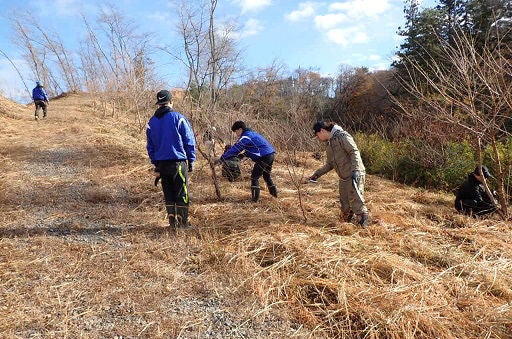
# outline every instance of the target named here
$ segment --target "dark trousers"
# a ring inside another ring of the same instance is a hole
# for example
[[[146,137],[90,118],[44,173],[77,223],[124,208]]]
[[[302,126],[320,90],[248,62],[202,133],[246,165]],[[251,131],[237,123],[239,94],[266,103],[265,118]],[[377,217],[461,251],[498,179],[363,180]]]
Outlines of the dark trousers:
[[[166,160],[157,162],[157,167],[161,177],[162,187],[165,201],[167,206],[177,204],[175,205],[188,206],[189,202],[188,183],[187,161],[174,161]]]
[[[272,167],[275,157],[275,153],[271,153],[256,160],[252,171],[251,178],[251,187],[259,187],[259,178],[262,176],[268,187],[274,186],[271,176]]]
[[[475,216],[488,214],[497,211],[497,206],[484,201],[479,202],[475,200],[469,199],[462,199],[455,202],[455,208],[461,213],[469,215],[475,215]]]
[[[35,107],[35,116],[38,117],[38,110],[41,108],[43,111],[43,117],[46,117],[47,113],[47,105],[45,101],[41,100],[36,100],[34,101]]]

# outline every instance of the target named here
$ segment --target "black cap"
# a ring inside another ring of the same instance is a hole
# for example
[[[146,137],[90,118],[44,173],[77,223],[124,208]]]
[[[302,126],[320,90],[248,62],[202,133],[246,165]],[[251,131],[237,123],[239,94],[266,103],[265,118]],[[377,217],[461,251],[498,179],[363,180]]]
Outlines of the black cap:
[[[233,132],[241,128],[245,131],[247,128],[245,122],[241,121],[235,121],[231,128],[231,129]]]
[[[165,104],[171,101],[172,97],[171,93],[167,90],[162,90],[157,93],[157,100],[156,104],[161,105]]]
[[[490,177],[493,178],[494,178],[490,173],[490,172],[486,165],[482,165],[481,171],[482,169],[482,174],[486,179]],[[479,172],[479,166],[477,166],[474,171],[474,174],[480,175]]]

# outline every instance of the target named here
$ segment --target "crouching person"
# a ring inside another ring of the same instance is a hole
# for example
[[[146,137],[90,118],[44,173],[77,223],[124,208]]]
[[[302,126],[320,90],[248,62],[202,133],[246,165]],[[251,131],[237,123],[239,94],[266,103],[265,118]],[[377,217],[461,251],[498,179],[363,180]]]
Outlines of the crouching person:
[[[196,159],[195,150],[195,138],[191,127],[185,116],[178,112],[173,110],[171,93],[165,89],[157,93],[157,102],[158,108],[150,119],[146,127],[147,145],[147,150],[150,160],[155,167],[156,185],[160,178],[171,230],[178,228],[185,228],[189,226],[188,219],[189,198],[188,183],[188,173],[193,170],[193,163]]]
[[[224,153],[216,163],[221,163],[228,159],[235,157],[245,151],[245,155],[255,162],[251,175],[251,202],[258,202],[260,194],[259,178],[262,176],[267,185],[269,192],[272,196],[277,197],[278,193],[277,188],[271,177],[271,173],[275,155],[275,151],[271,144],[261,135],[246,126],[245,122],[241,121],[237,121],[232,125],[231,130],[237,135],[238,139],[236,143]]]
[[[468,178],[461,186],[456,193],[455,208],[459,213],[475,216],[480,216],[495,212],[498,208],[496,202],[491,199],[486,192],[484,185],[483,186],[484,179],[490,178],[494,177],[490,173],[487,167],[484,165],[482,166],[477,166],[474,171],[468,174]]]

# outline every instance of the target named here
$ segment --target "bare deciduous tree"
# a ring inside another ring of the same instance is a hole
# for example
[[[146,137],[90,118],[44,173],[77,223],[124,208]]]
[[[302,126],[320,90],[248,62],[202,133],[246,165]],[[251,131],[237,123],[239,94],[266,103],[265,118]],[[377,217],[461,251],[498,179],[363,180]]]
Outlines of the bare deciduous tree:
[[[408,60],[407,65],[408,76],[402,76],[400,80],[409,93],[419,101],[421,105],[428,107],[431,119],[456,126],[460,129],[464,130],[473,141],[477,158],[481,160],[482,148],[487,145],[491,147],[493,155],[493,167],[497,172],[498,190],[502,216],[506,218],[508,213],[504,171],[502,160],[498,145],[501,139],[510,135],[507,125],[511,121],[512,99],[512,64],[506,56],[510,53],[509,45],[502,45],[493,40],[493,44],[486,44],[483,48],[479,48],[472,37],[460,32],[455,34],[453,42],[449,45],[440,40],[443,45],[443,61],[448,60],[451,67],[447,68],[445,61],[442,65],[438,59],[431,57],[420,67],[419,63],[414,60]],[[410,115],[423,114],[423,110],[414,110],[405,112]],[[490,198],[494,200],[486,184],[485,186]],[[435,80],[430,74],[436,74]],[[403,105],[404,109],[412,109]]]

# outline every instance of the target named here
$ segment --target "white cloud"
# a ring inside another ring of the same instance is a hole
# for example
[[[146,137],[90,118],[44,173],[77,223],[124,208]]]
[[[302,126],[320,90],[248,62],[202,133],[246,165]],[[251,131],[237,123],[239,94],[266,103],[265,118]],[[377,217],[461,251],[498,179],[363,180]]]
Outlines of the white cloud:
[[[348,46],[350,44],[362,44],[368,42],[368,38],[367,34],[358,27],[350,27],[346,28],[342,28],[332,29],[326,32],[327,39],[334,43],[344,46]]]
[[[300,3],[298,9],[291,12],[285,15],[285,19],[293,22],[313,16],[315,13],[315,9],[317,4],[312,2],[303,2],[305,3]]]
[[[373,54],[368,56],[368,60],[375,61],[381,60],[381,56],[379,55]]]
[[[260,21],[256,19],[248,19],[250,20],[246,21],[241,31],[237,34],[236,38],[240,39],[243,38],[259,34],[263,29],[264,28]]]
[[[388,0],[350,0],[352,1],[334,3],[329,6],[329,10],[333,12],[341,11],[345,13],[349,16],[354,18],[367,17],[375,17],[383,13],[387,10],[391,8]]]
[[[392,9],[391,0],[350,0],[344,1],[338,0],[338,2],[329,3],[308,1],[299,4],[297,9],[285,15],[285,19],[292,22],[307,18],[312,17],[316,29],[332,43],[346,47],[352,44],[363,44],[368,43],[373,36],[380,34],[383,23],[379,20]]]
[[[385,70],[389,69],[389,67],[391,63],[391,61],[387,60],[389,61],[385,61],[378,63],[375,64],[370,67],[369,67],[371,71]]]
[[[330,29],[347,20],[347,16],[345,14],[339,13],[337,14],[333,14],[319,15],[314,18],[315,23],[317,28],[324,30]]]
[[[227,26],[219,25],[218,28],[221,32],[222,31],[221,35],[226,35],[226,32],[232,38],[238,40],[251,36],[258,35],[262,30],[263,32],[264,27],[259,20],[255,19],[250,19],[245,22],[241,30],[234,31],[230,29],[229,30]]]
[[[271,5],[272,4],[272,0],[233,0],[232,2],[238,4],[241,8],[242,15],[243,14],[250,12],[255,12],[260,10]]]

